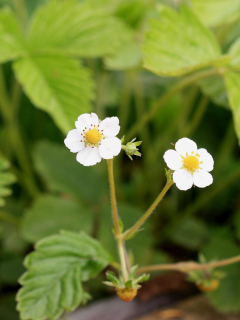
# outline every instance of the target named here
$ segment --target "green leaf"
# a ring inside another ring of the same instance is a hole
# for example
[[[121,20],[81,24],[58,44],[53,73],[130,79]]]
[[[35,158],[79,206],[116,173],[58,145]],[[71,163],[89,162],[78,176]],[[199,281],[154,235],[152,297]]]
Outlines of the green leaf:
[[[3,206],[5,203],[3,197],[10,195],[11,195],[12,192],[10,188],[6,187],[9,185],[15,182],[16,180],[16,178],[12,173],[8,172],[4,172],[4,170],[8,169],[10,165],[10,164],[7,160],[0,156],[0,206]]]
[[[217,290],[207,294],[210,301],[217,310],[221,312],[239,312],[240,308],[239,291],[240,293],[240,267],[239,263],[229,265],[217,270],[226,272],[227,276],[220,281],[220,285]],[[222,229],[211,232],[211,239],[209,243],[203,248],[203,252],[208,260],[215,259],[219,260],[229,258],[240,254],[240,248],[234,243],[231,232],[226,231],[227,230],[220,230]]]
[[[191,250],[196,250],[201,248],[203,244],[207,241],[209,237],[209,233],[207,227],[201,220],[194,218],[190,218],[186,220],[180,225],[178,227],[170,237],[172,241],[179,245]]]
[[[186,6],[182,6],[179,14],[165,6],[160,6],[160,13],[161,17],[160,20],[150,20],[150,28],[145,37],[145,41],[143,46],[144,60],[144,66],[151,71],[164,76],[179,76],[191,72],[196,69],[214,65],[218,61],[222,59],[221,56],[219,44],[211,32],[205,27],[201,23],[191,10]]]
[[[142,61],[142,54],[140,48],[140,47],[137,43],[131,42],[126,44],[121,48],[119,49],[115,55],[107,57],[105,60],[106,68],[110,70],[126,70],[130,69],[135,68],[141,65]]]
[[[237,0],[191,0],[192,6],[193,4],[193,9],[196,14],[199,18],[204,24],[212,27],[219,26],[223,24],[231,22],[237,19],[240,15],[240,2]]]
[[[0,10],[0,49],[1,47],[0,54],[0,62],[2,63],[18,58],[23,55],[26,51],[23,37],[23,33],[17,19],[13,13],[9,8],[4,8],[6,9]]]
[[[224,74],[225,81],[227,89],[229,102],[230,102],[230,106],[233,114],[234,125],[237,137],[240,141],[240,74],[232,72],[228,72]]]
[[[33,206],[27,211],[22,220],[21,227],[21,233],[24,239],[29,242],[33,243],[39,240],[44,237],[52,235],[58,232],[63,229],[73,231],[85,231],[89,234],[91,232],[93,223],[93,216],[92,212],[77,203],[73,201],[60,199],[54,196],[48,195],[43,195],[37,198],[33,204]]]
[[[142,26],[141,25],[146,17],[146,12],[147,14],[148,10],[153,8],[154,3],[153,1],[143,0],[119,0],[117,6],[116,5],[115,15],[125,21],[131,28],[137,29]]]
[[[224,80],[221,76],[215,75],[217,76],[212,76],[198,81],[198,83],[203,93],[209,97],[215,104],[226,107],[229,107],[229,103],[228,99],[225,85]]]
[[[58,53],[60,51],[64,54],[76,55],[86,57],[96,57],[115,52],[118,47],[132,37],[132,32],[125,24],[115,17],[110,15],[105,8],[93,7],[87,3],[78,4],[76,0],[61,1],[54,0],[37,10],[33,17],[29,32],[28,46],[32,52]],[[45,21],[44,25],[41,21]]]
[[[240,65],[240,38],[238,38],[232,45],[229,49],[229,52],[228,53],[232,58],[230,65],[233,66],[239,67]]]
[[[17,298],[18,304],[17,308],[20,312],[22,320],[32,319],[36,320],[57,319],[65,311],[72,311],[81,303],[85,303],[90,294],[85,293],[82,286],[82,282],[98,275],[107,265],[111,259],[100,243],[83,232],[77,233],[66,231],[62,231],[61,233],[41,240],[37,243],[35,251],[29,254],[25,260],[25,265],[27,272],[21,277],[20,282],[23,286],[18,293]]]
[[[38,56],[21,59],[13,64],[18,80],[22,84],[25,91],[35,106],[47,112],[51,115],[55,122],[62,131],[66,133],[74,127],[74,124],[80,114],[90,111],[90,102],[93,96],[93,83],[88,70],[82,67],[78,61],[72,60],[58,55],[46,57]]]
[[[42,141],[37,144],[34,150],[33,154],[35,166],[38,172],[43,178],[50,190],[54,192],[62,192],[69,193],[74,196],[79,200],[80,199],[92,205],[94,199],[94,204],[101,201],[108,192],[108,185],[107,180],[100,175],[95,166],[89,167],[85,167],[79,164],[76,160],[76,155],[71,153],[64,145],[56,144]]]

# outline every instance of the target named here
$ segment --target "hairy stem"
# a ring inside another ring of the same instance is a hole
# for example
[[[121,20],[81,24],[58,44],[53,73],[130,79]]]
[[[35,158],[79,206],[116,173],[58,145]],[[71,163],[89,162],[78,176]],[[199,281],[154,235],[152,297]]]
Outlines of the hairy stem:
[[[112,208],[112,215],[115,233],[115,237],[117,241],[118,251],[121,265],[121,269],[124,282],[128,281],[128,277],[127,266],[125,256],[125,247],[124,242],[121,236],[121,232],[119,226],[119,221],[117,207],[115,191],[114,177],[113,170],[113,159],[108,159],[107,162],[108,166],[108,170],[110,187],[111,202]]]
[[[153,271],[175,270],[187,273],[191,271],[202,270],[219,267],[232,264],[238,262],[240,262],[240,255],[231,258],[218,261],[201,264],[194,262],[183,262],[172,264],[153,265],[141,267],[137,269],[137,273],[143,273]]]
[[[165,186],[153,203],[142,217],[138,220],[134,226],[127,230],[123,233],[123,239],[127,239],[131,237],[139,228],[146,220],[151,214],[161,200],[164,196],[170,187],[174,184],[173,180],[170,180],[169,182],[168,180]]]

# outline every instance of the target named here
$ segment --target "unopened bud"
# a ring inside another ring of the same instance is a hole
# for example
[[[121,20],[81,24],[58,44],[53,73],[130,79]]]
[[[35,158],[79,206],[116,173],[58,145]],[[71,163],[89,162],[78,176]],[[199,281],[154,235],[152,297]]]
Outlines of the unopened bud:
[[[122,145],[122,149],[125,150],[126,153],[131,160],[133,160],[132,157],[133,155],[138,156],[142,157],[141,156],[141,153],[137,150],[140,150],[136,147],[139,146],[142,142],[143,141],[139,141],[133,142],[137,139],[135,137],[130,143],[129,141],[126,145]]]

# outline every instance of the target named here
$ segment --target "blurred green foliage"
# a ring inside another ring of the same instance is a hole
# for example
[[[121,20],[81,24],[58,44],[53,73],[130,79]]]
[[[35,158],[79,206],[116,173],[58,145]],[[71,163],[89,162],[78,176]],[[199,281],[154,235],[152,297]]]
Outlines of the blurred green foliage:
[[[195,188],[183,193],[173,186],[139,234],[127,243],[127,247],[132,253],[134,262],[141,265],[196,258],[199,251],[203,251],[208,259],[220,259],[239,254],[240,224],[239,211],[240,173],[238,140],[240,136],[240,6],[237,0],[191,0],[191,6],[186,6],[186,1],[156,0],[69,0],[2,0],[0,15],[0,121],[0,197],[4,196],[6,204],[0,211],[0,319],[13,320],[20,318],[14,309],[15,304],[13,297],[19,287],[17,280],[23,271],[22,262],[26,253],[32,250],[32,244],[45,236],[55,234],[60,230],[78,231],[83,230],[100,241],[111,254],[116,257],[115,245],[111,231],[111,218],[106,165],[104,161],[91,168],[81,166],[63,143],[67,131],[74,128],[74,122],[81,113],[95,111],[101,120],[107,116],[119,116],[121,128],[119,138],[126,134],[127,142],[136,137],[144,142],[140,145],[141,159],[135,157],[133,163],[123,153],[114,160],[115,177],[120,216],[126,228],[131,226],[144,212],[155,198],[165,183],[163,153],[180,138],[187,136],[212,154],[215,161],[215,168],[213,172],[214,183],[204,190]],[[222,280],[218,290],[207,295],[214,306],[223,312],[240,310],[240,273],[239,264],[223,268],[229,275]],[[13,194],[9,195],[9,185],[14,182],[12,189]],[[69,303],[69,310],[76,306]]]

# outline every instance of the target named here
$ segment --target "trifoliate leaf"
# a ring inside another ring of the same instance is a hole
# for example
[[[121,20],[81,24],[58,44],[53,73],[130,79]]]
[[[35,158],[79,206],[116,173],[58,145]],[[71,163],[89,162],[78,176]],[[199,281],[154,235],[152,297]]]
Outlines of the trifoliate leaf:
[[[124,42],[128,41],[133,35],[132,31],[122,22],[117,18],[110,14],[106,8],[94,7],[87,3],[79,3],[75,0],[61,1],[53,0],[36,11],[33,17],[29,32],[28,45],[32,52],[40,53],[58,53],[60,49],[62,54],[78,55],[84,57],[96,57],[115,52],[118,47]]]
[[[237,0],[191,0],[192,6],[193,4],[193,9],[196,14],[199,18],[205,25],[213,27],[221,25],[227,22],[235,21],[240,15],[240,2]]]
[[[79,115],[90,111],[90,102],[93,96],[93,83],[88,70],[82,67],[78,61],[68,59],[62,56],[36,56],[34,57],[24,58],[14,63],[14,67],[18,80],[22,84],[25,91],[35,106],[49,113],[62,131],[66,133],[73,128],[76,120]]]
[[[29,254],[25,260],[25,266],[28,270],[20,279],[20,283],[24,286],[19,291],[17,297],[18,304],[17,308],[20,312],[21,320],[33,320],[57,319],[65,311],[72,311],[81,303],[85,303],[89,296],[83,289],[82,282],[98,275],[100,271],[104,269],[111,260],[111,258],[98,241],[90,237],[84,233],[78,233],[63,231],[59,234],[55,235],[43,239],[37,243],[35,251]]]
[[[185,74],[197,69],[213,65],[219,60],[222,61],[219,44],[218,44],[216,39],[210,31],[205,27],[202,24],[188,6],[182,6],[179,14],[173,10],[166,6],[160,6],[160,20],[150,20],[150,28],[146,34],[143,46],[144,62],[145,67],[155,73],[165,76],[177,76]]]
[[[7,8],[0,10],[0,49],[1,47],[0,54],[0,62],[2,63],[11,60],[15,59],[21,56],[25,53],[25,46],[23,37],[23,33],[17,19],[11,10]]]
[[[83,206],[71,200],[67,200],[61,199],[51,195],[43,195],[35,200],[32,206],[25,214],[22,220],[21,225],[21,233],[24,239],[32,243],[33,243],[47,236],[53,235],[63,229],[73,231],[85,231],[89,234],[91,232],[93,223],[93,214],[90,210]]]

